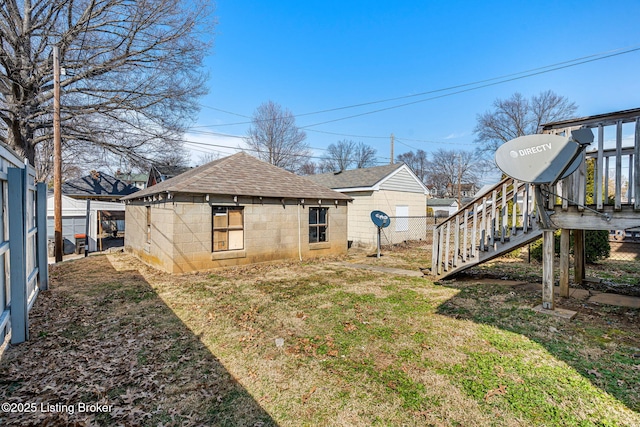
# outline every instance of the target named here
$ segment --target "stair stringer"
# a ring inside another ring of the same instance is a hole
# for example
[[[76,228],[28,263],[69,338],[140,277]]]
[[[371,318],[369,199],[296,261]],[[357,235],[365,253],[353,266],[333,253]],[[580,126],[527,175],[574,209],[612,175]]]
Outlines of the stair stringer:
[[[449,270],[439,275],[433,276],[438,280],[445,279],[470,268],[507,254],[532,242],[537,240],[542,237],[542,231],[535,221],[535,225],[526,233],[522,233],[516,236],[511,236],[509,242],[501,243],[497,241],[494,245],[495,249],[491,248],[487,251],[478,251],[479,255],[466,261],[460,261],[457,267],[450,267]]]

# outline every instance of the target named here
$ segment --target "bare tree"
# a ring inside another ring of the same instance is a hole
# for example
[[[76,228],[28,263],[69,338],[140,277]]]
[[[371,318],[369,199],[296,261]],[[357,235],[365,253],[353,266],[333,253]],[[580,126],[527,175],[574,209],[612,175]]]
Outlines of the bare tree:
[[[446,150],[440,149],[432,154],[432,158],[427,176],[427,185],[436,188],[440,196],[450,196],[461,198],[460,189],[463,184],[470,184],[477,185],[485,168],[486,161],[481,156],[478,152],[473,151],[453,150]]]
[[[323,172],[342,171],[349,169],[352,164],[353,164],[356,147],[356,143],[354,141],[345,139],[340,141],[335,144],[330,144],[327,148],[327,152],[320,164],[320,168]]]
[[[319,170],[318,165],[312,161],[308,161],[301,165],[301,166],[297,172],[300,175],[312,175],[316,174]]]
[[[372,147],[361,142],[355,147],[354,160],[357,168],[362,168],[371,167],[376,165],[376,157],[377,151]]]
[[[220,154],[216,152],[209,152],[201,155],[200,155],[198,159],[199,165],[203,165],[219,159],[220,159]]]
[[[477,136],[476,141],[482,144],[484,151],[495,151],[501,144],[517,137],[537,133],[541,124],[554,121],[568,119],[574,116],[577,109],[576,104],[561,96],[549,90],[527,100],[520,93],[516,93],[506,100],[498,99],[493,102],[494,110],[477,115],[477,124],[474,130]]]
[[[245,142],[254,155],[262,160],[295,173],[308,160],[311,155],[308,145],[305,143],[306,133],[298,128],[295,123],[295,118],[289,110],[283,109],[279,104],[269,101],[260,105],[254,113],[251,126],[246,137]]]
[[[411,151],[403,153],[397,156],[397,161],[403,162],[409,166],[419,179],[424,183],[429,169],[429,164],[428,157],[426,152],[420,149],[415,152]]]
[[[106,162],[113,162],[113,157],[128,157],[133,161],[140,161],[168,151],[175,151],[180,142],[182,133],[197,109],[197,98],[206,92],[202,61],[209,47],[202,30],[211,26],[211,8],[206,0],[189,2],[182,0],[111,0],[107,1],[91,0],[74,1],[62,0],[5,0],[0,3],[0,140],[31,161],[47,161],[46,148],[38,155],[38,146],[52,140],[52,46],[58,45],[60,54],[60,62],[66,71],[61,83],[62,126],[63,150]]]
[[[353,167],[358,168],[370,167],[376,165],[376,150],[370,146],[361,142],[357,143],[351,140],[342,140],[335,144],[330,144],[327,149],[327,153],[320,163],[319,168],[322,172],[343,171]]]

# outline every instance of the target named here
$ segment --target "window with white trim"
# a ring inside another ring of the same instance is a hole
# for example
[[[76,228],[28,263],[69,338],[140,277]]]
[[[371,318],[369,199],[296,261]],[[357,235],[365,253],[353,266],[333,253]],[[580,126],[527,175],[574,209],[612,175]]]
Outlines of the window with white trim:
[[[213,212],[212,219],[212,251],[215,252],[235,250],[240,250],[244,249],[244,228],[243,207],[217,207],[212,207]]]
[[[309,243],[328,242],[328,237],[327,233],[328,227],[328,208],[324,207],[309,207]]]

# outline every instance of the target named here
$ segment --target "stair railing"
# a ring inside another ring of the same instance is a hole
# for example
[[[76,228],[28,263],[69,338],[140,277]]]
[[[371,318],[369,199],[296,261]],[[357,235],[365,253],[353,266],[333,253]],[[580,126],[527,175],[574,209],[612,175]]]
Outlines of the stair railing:
[[[432,275],[439,276],[459,268],[466,264],[478,264],[483,252],[499,251],[499,245],[509,241],[510,237],[522,233],[528,233],[531,228],[535,209],[533,185],[507,177],[488,190],[478,196],[446,219],[433,230],[432,265]]]

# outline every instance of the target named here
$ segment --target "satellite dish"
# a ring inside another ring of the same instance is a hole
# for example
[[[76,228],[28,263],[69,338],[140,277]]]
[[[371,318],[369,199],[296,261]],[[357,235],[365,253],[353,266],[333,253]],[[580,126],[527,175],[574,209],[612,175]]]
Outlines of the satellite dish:
[[[590,129],[580,129],[573,132],[571,138],[548,134],[538,134],[518,137],[505,143],[496,150],[495,161],[498,167],[507,175],[517,180],[537,184],[548,184],[567,177],[577,169],[581,162],[580,154],[586,146],[593,141],[593,134]]]
[[[388,215],[381,211],[376,210],[371,212],[371,218],[373,222],[377,227],[382,228],[388,227],[390,224],[390,219]]]

